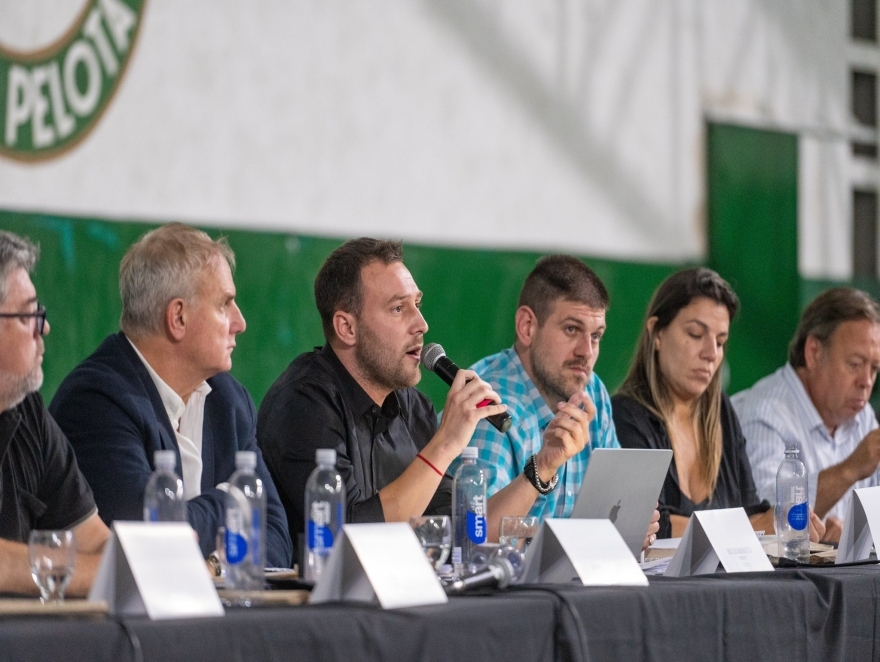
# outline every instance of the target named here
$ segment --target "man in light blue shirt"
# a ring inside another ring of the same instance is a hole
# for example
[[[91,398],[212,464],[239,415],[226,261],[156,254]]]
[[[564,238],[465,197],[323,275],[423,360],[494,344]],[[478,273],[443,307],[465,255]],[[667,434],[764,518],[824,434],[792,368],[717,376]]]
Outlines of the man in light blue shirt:
[[[542,258],[527,278],[520,294],[515,320],[516,339],[513,347],[479,361],[470,368],[493,387],[507,407],[514,423],[506,434],[483,422],[478,425],[470,444],[479,448],[480,459],[492,468],[488,492],[493,494],[521,476],[537,475],[535,486],[539,493],[528,514],[543,517],[570,517],[593,448],[619,448],[611,414],[610,399],[607,390],[593,369],[599,353],[599,344],[606,327],[605,314],[609,301],[607,290],[596,274],[579,260],[571,256],[553,255]],[[568,445],[555,443],[553,422],[559,418],[558,407],[564,402],[573,402],[583,406],[590,415],[588,436]]]
[[[789,363],[731,399],[747,441],[746,447],[759,497],[776,501],[776,473],[787,443],[796,443],[809,474],[809,499],[815,513],[826,522],[825,540],[835,541],[839,539],[853,489],[880,484],[880,433],[876,416],[868,402],[880,364],[880,307],[866,293],[850,288],[834,288],[820,295],[805,310],[789,349]]]

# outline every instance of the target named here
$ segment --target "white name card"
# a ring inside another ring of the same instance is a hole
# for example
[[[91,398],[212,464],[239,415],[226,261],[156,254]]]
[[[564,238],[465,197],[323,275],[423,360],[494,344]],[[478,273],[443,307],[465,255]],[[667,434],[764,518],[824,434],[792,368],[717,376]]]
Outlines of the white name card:
[[[688,523],[686,531],[664,575],[676,577],[715,573],[720,562],[728,573],[774,570],[762,547],[743,508],[696,511]]]
[[[855,489],[847,510],[844,525],[837,552],[836,563],[852,562],[868,558],[871,547],[880,535],[880,486]]]
[[[311,594],[310,603],[343,600],[378,603],[385,609],[447,603],[447,597],[412,528],[406,523],[379,523],[375,524],[346,524],[334,545],[326,566]]]
[[[106,543],[89,599],[107,601],[110,613],[125,615],[147,615],[153,620],[190,617],[223,616],[224,611],[191,527],[186,522],[168,523],[152,523],[115,521],[112,527],[111,536]]]
[[[608,519],[546,519],[527,549],[522,583],[569,583],[577,579],[585,586],[630,585],[647,585],[648,581],[629,548],[614,525]]]

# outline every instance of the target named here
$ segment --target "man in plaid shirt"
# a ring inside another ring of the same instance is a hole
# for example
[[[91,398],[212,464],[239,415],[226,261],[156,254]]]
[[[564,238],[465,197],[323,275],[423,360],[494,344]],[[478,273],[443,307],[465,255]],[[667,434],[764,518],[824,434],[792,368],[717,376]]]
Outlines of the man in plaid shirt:
[[[530,516],[567,518],[572,512],[592,450],[596,448],[620,448],[612,419],[609,394],[593,368],[598,357],[600,340],[606,328],[605,314],[609,301],[607,290],[596,274],[579,260],[571,256],[551,255],[541,259],[526,279],[520,294],[515,320],[516,340],[513,347],[479,361],[470,368],[493,387],[507,405],[514,424],[507,433],[501,433],[483,421],[478,425],[470,443],[479,449],[480,460],[492,468],[488,491],[490,496],[516,479],[532,462],[537,474],[539,495],[529,511]],[[589,438],[554,471],[544,467],[542,450],[549,424],[559,416],[557,409],[562,402],[575,402],[593,414],[589,426]],[[652,522],[649,537],[657,530]]]

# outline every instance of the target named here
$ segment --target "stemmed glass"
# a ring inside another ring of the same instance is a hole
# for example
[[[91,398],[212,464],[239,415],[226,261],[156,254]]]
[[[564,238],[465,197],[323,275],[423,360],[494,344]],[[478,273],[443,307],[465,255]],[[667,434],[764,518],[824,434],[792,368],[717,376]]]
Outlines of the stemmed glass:
[[[73,574],[76,560],[76,550],[73,533],[69,530],[35,530],[30,533],[28,547],[31,574],[40,591],[42,603],[59,603],[63,601],[65,591]]]
[[[410,518],[410,523],[428,559],[435,571],[439,570],[445,562],[449,554],[451,545],[451,533],[450,518],[446,516],[423,516]]]

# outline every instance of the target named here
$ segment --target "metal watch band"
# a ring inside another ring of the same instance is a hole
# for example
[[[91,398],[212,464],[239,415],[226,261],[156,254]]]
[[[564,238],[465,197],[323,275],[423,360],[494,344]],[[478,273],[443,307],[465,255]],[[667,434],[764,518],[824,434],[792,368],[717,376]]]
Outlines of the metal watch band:
[[[549,482],[543,482],[537,474],[536,465],[536,455],[532,455],[527,462],[523,472],[528,481],[532,484],[541,495],[547,495],[556,487],[559,478],[556,472]]]

